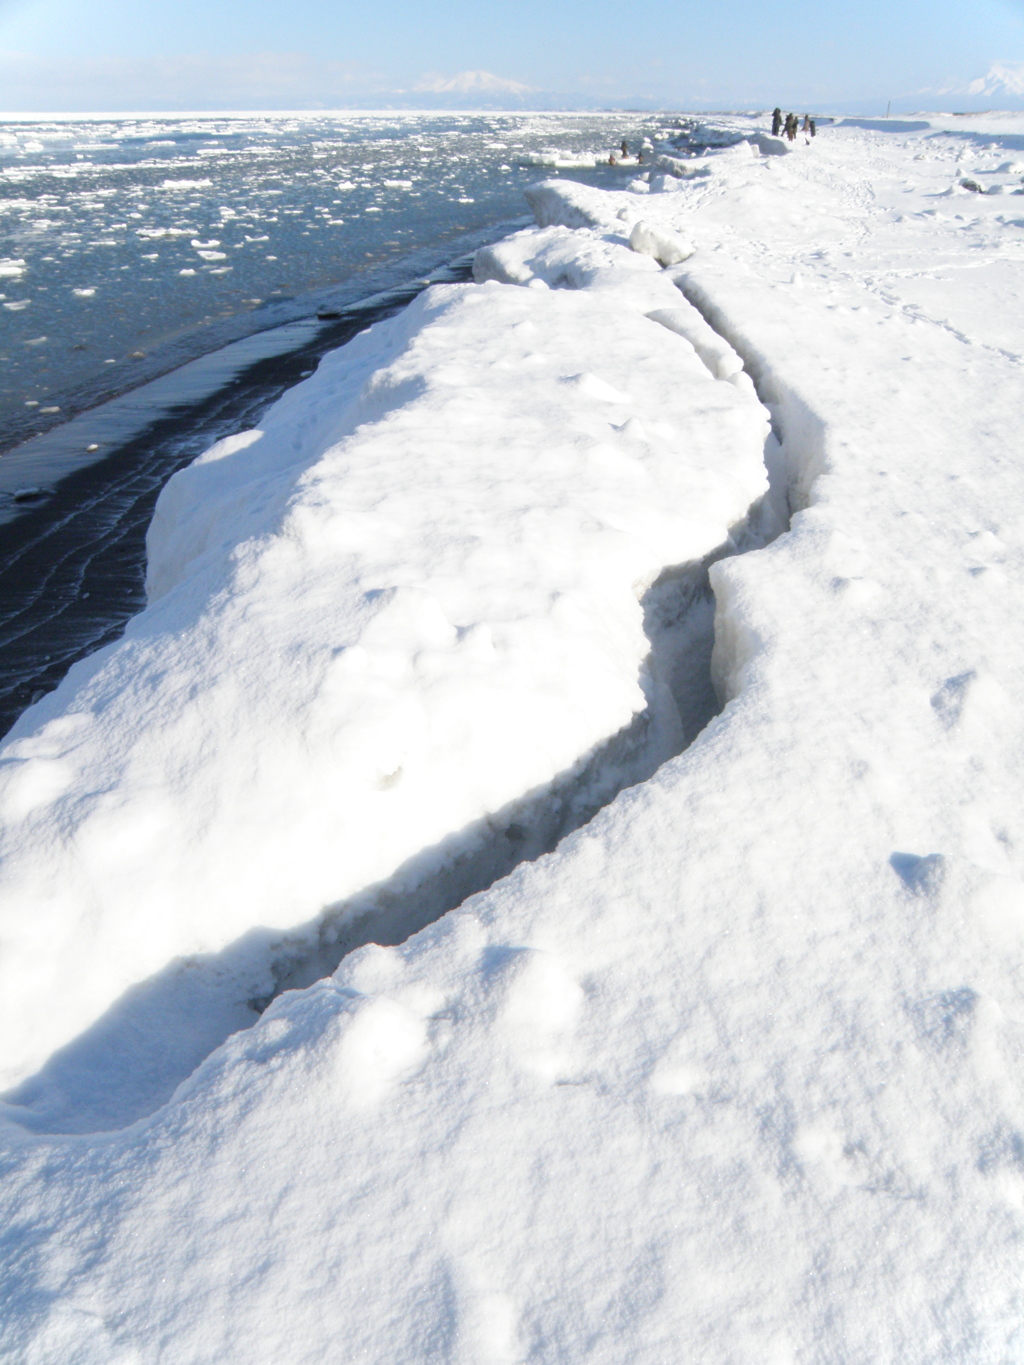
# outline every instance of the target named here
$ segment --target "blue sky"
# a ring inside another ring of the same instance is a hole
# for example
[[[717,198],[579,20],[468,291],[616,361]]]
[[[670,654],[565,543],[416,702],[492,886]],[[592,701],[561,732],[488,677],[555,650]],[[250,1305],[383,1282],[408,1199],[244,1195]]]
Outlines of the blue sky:
[[[341,104],[377,91],[408,90],[426,75],[483,69],[544,91],[568,92],[611,100],[640,96],[695,107],[740,107],[776,102],[825,107],[912,99],[917,92],[961,88],[996,62],[1024,63],[1024,0],[860,0],[857,4],[829,5],[813,0],[775,4],[744,0],[718,6],[706,0],[652,0],[640,7],[613,0],[515,0],[378,0],[369,4],[332,0],[174,0],[0,0],[0,107],[28,109],[203,107],[300,107],[311,104]]]

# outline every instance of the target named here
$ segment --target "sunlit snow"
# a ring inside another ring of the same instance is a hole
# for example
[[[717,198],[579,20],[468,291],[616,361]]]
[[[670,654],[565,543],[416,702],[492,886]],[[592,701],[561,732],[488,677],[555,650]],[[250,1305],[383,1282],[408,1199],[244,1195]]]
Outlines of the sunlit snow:
[[[0,1343],[12,1360],[536,1362],[1005,1362],[1024,1353],[1024,1104],[1019,1063],[1024,1003],[1024,761],[1022,402],[1022,119],[850,120],[780,152],[757,118],[708,121],[697,156],[655,147],[633,190],[549,179],[528,192],[537,224],[478,251],[472,283],[439,286],[332,354],[253,429],[226,439],[167,484],[150,530],[149,607],[21,719],[0,750],[0,982],[7,1263]],[[371,928],[328,976],[330,951],[359,916]],[[444,898],[479,852],[477,895]]]

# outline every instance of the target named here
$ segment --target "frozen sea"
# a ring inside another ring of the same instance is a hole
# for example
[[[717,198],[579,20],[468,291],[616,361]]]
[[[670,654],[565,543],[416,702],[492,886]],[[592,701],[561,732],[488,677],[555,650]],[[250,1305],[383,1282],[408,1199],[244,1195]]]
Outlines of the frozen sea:
[[[539,160],[580,158],[571,175],[615,187],[626,172],[585,166],[627,136],[633,142],[659,129],[648,115],[380,114],[190,116],[0,122],[0,452],[110,396],[239,337],[413,278],[458,252],[463,239],[524,214],[523,186],[538,178]]]

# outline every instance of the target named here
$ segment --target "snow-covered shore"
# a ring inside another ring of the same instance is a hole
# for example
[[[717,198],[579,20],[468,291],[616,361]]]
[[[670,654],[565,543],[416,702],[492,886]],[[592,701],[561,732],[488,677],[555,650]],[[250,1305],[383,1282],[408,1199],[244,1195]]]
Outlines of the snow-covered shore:
[[[1024,822],[1019,619],[1024,566],[1020,441],[1024,209],[1015,211],[1024,123],[951,133],[924,121],[894,134],[851,126],[777,156],[744,142],[703,157],[711,173],[608,193],[553,180],[530,194],[539,225],[479,254],[476,286],[445,286],[331,356],[253,432],[222,444],[167,486],[151,531],[150,605],[121,642],[76,668],[0,748],[3,812],[1,1004],[6,1075],[4,1208],[10,1248],[0,1342],[13,1360],[514,1361],[1006,1361],[1020,1356],[1024,1159],[1020,1042],[1024,1016]],[[575,823],[604,800],[592,821],[397,947],[361,947],[331,977],[252,1009],[356,918],[417,924],[416,887],[477,857],[485,882]],[[688,701],[701,603],[668,571],[759,544],[714,563],[714,677],[725,709],[675,758],[699,709]]]

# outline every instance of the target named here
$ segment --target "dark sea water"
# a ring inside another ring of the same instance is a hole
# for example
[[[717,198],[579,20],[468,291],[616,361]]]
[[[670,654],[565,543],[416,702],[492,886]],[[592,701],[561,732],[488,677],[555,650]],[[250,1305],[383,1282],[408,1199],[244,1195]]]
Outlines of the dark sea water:
[[[547,172],[534,163],[550,155],[601,158],[625,136],[638,143],[659,125],[638,115],[468,115],[424,114],[119,119],[115,121],[0,122],[0,450],[224,342],[309,312],[317,302],[343,302],[399,282],[447,259],[461,238],[526,212],[521,189]],[[571,170],[575,178],[620,182],[626,173],[605,168]]]
[[[0,736],[33,700],[55,688],[72,663],[117,638],[128,618],[144,606],[145,534],[159,490],[171,475],[222,436],[255,424],[270,402],[315,367],[320,355],[404,304],[431,278],[467,278],[466,249],[511,230],[527,209],[521,190],[544,175],[563,174],[595,184],[620,185],[631,173],[599,164],[625,136],[633,144],[670,133],[647,115],[443,115],[268,116],[0,122],[0,453],[0,557]]]

